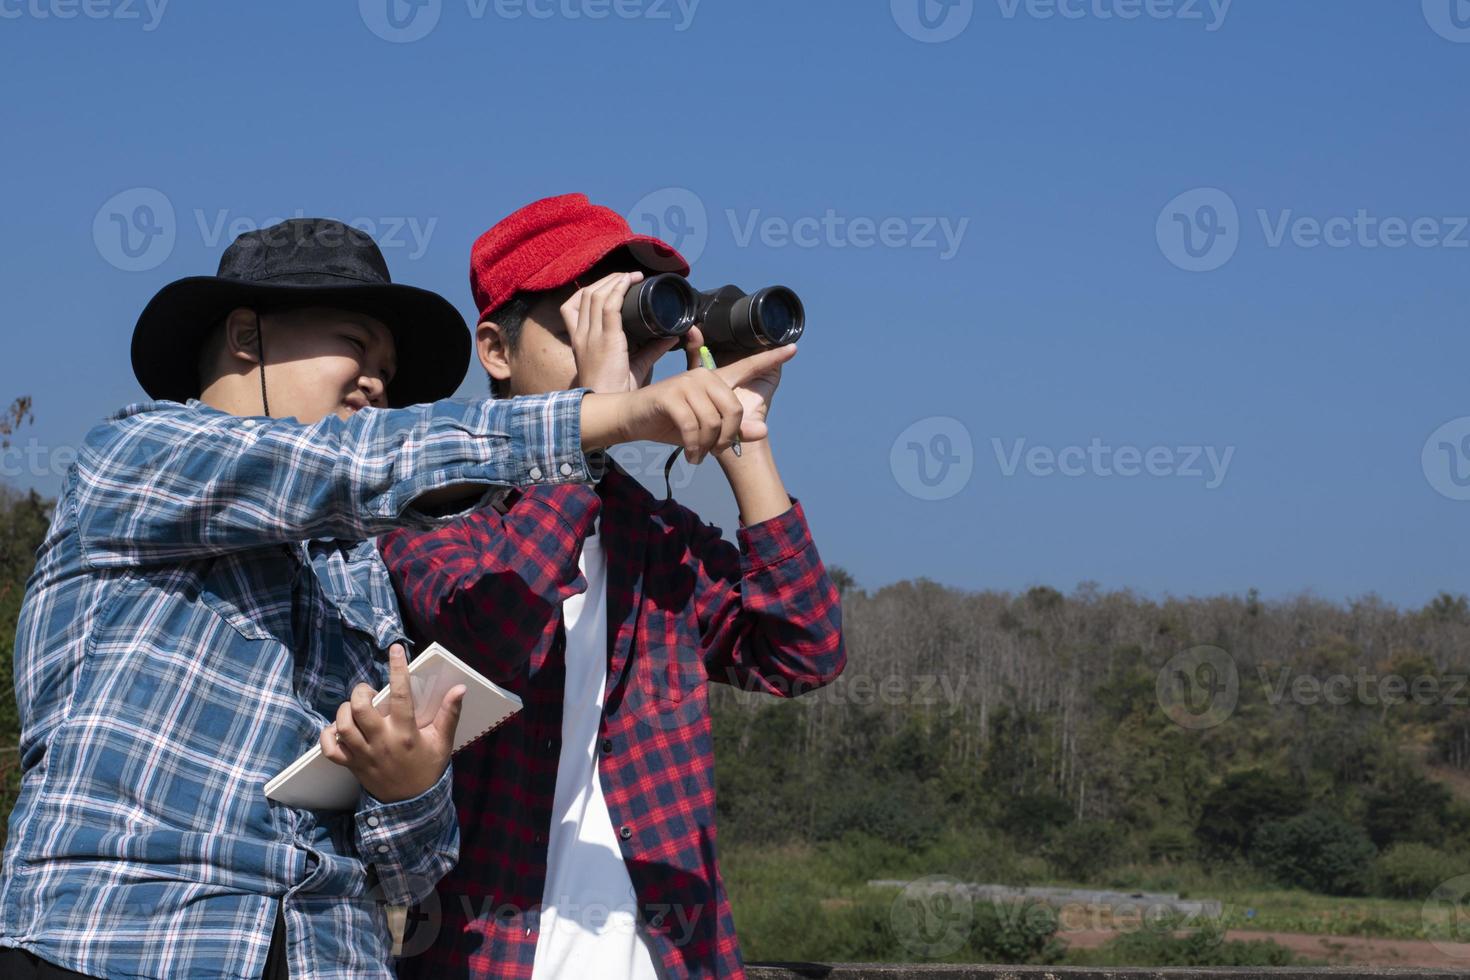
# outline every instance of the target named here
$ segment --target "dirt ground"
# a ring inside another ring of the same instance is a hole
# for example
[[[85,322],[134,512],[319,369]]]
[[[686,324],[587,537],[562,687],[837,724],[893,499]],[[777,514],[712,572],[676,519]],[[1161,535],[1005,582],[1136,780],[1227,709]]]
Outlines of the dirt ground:
[[[1226,940],[1271,940],[1303,957],[1342,966],[1395,966],[1470,970],[1470,943],[1438,942],[1254,931],[1231,930],[1226,933]],[[1083,930],[1063,933],[1061,937],[1071,948],[1082,949],[1098,948],[1117,935],[1111,930]]]

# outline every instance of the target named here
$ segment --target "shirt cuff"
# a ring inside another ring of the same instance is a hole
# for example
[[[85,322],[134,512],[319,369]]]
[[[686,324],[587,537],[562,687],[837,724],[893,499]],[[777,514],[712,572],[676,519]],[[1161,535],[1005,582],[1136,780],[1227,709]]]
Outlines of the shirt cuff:
[[[811,544],[810,532],[802,506],[796,498],[788,497],[792,505],[786,512],[772,519],[749,526],[742,526],[737,531],[737,539],[747,573],[769,567],[800,553]]]
[[[581,405],[584,396],[591,391],[587,388],[579,388],[530,399],[512,399],[515,410],[513,425],[520,438],[522,450],[519,485],[526,488],[572,483],[592,483],[600,479],[605,466],[600,454],[585,454],[581,445]]]
[[[435,784],[417,796],[401,801],[385,803],[376,799],[366,789],[362,789],[358,808],[355,815],[363,859],[370,862],[377,858],[389,855],[401,846],[405,834],[421,833],[424,827],[443,807],[451,805],[452,791],[452,766],[447,766]]]

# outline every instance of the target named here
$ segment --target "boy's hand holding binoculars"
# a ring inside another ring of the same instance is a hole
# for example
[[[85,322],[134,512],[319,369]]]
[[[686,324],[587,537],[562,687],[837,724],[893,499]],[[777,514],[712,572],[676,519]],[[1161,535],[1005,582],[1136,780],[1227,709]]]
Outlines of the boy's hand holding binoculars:
[[[656,361],[679,344],[679,337],[660,338],[642,345],[636,354],[631,353],[623,322],[622,310],[629,290],[645,279],[642,272],[612,274],[573,293],[560,309],[577,365],[579,385],[598,393],[618,393],[634,391],[647,385]]]
[[[577,291],[560,308],[577,364],[579,385],[593,390],[583,403],[583,445],[592,449],[627,441],[648,440],[681,447],[691,463],[699,463],[709,452],[722,452],[736,441],[761,441],[767,435],[765,420],[784,363],[796,354],[791,344],[734,359],[712,371],[699,369],[699,350],[704,341],[697,326],[683,336],[650,340],[631,356],[622,316],[628,290],[643,279],[643,273],[616,273]],[[691,370],[657,384],[647,384],[656,360],[683,342]]]

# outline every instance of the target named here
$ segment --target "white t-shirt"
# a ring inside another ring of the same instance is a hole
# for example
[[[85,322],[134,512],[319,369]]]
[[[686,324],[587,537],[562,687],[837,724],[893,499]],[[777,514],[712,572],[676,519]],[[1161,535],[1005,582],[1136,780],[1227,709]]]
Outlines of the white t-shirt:
[[[563,602],[566,656],[562,735],[548,846],[548,860],[540,932],[535,953],[532,980],[661,980],[662,974],[639,927],[636,896],[609,813],[598,774],[597,742],[604,701],[608,662],[607,601],[607,567],[598,527],[586,538],[579,564],[588,590]]]

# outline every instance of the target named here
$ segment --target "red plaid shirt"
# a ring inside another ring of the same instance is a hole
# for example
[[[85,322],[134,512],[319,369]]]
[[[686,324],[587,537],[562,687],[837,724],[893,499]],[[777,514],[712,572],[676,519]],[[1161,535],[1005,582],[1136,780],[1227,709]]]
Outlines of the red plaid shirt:
[[[607,560],[608,672],[598,744],[601,783],[654,955],[671,978],[742,978],[744,971],[727,896],[716,863],[714,764],[706,679],[785,697],[832,682],[845,666],[839,599],[811,538],[800,503],[775,519],[739,531],[739,549],[687,508],[657,499],[627,474],[612,467],[600,485],[533,488],[515,499],[504,515],[487,508],[431,532],[394,532],[379,542],[408,623],[421,639],[437,641],[525,700],[525,710],[454,758],[455,796],[461,829],[461,862],[439,884],[436,896],[415,910],[399,969],[401,978],[531,978],[536,948],[562,724],[566,645],[560,604],[587,586],[578,566],[582,543],[598,519]]]

